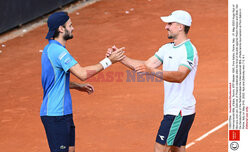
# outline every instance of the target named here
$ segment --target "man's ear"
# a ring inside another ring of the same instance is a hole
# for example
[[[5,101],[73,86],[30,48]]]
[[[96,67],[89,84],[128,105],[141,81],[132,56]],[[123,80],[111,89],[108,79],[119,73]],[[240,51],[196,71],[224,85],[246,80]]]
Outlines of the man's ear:
[[[179,23],[179,28],[178,26],[179,31],[184,31],[184,25],[180,24]]]
[[[63,26],[59,26],[58,31],[61,33],[63,33],[65,29],[64,28]]]
[[[179,25],[179,31],[185,30],[184,29],[184,25],[180,24],[179,23],[180,27]]]

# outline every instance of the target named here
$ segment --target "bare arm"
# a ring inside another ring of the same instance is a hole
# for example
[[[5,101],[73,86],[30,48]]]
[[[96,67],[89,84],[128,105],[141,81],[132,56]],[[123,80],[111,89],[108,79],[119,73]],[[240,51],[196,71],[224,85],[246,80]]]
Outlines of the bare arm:
[[[133,70],[137,69],[135,68],[137,67],[143,64],[144,64],[149,67],[151,68],[155,68],[159,67],[162,63],[159,59],[154,56],[151,57],[147,60],[146,61],[138,60],[133,59],[126,57],[122,60],[120,62],[124,65]]]
[[[99,64],[84,67],[80,66],[80,64],[76,63],[78,64],[76,64],[70,68],[70,72],[82,81],[84,81],[100,72],[105,69],[104,68],[102,65],[103,64],[97,63]],[[111,62],[114,63],[115,63],[123,59],[124,57],[124,51],[122,49],[118,49],[117,51],[112,52],[112,54],[108,57]]]
[[[94,87],[92,85],[88,84],[82,84],[74,82],[70,82],[69,88],[71,89],[75,89],[79,91],[86,92],[89,94],[93,93],[94,91]]]
[[[77,89],[78,87],[78,83],[74,82],[71,82],[70,80],[69,88],[72,89]]]
[[[120,62],[126,66],[133,70],[135,70],[139,73],[146,74],[150,74],[155,76],[163,80],[170,82],[181,83],[187,76],[190,72],[190,71],[191,70],[184,66],[179,66],[178,71],[164,71],[157,69],[162,63],[157,57],[153,56],[146,61],[136,60],[126,57],[122,60]],[[106,55],[109,56],[113,50],[117,50],[118,49],[116,46],[112,46],[114,47],[108,49],[108,51]]]
[[[147,67],[146,65],[141,65],[136,68],[136,71],[139,73],[150,74],[155,76],[163,80],[170,82],[181,83],[187,76],[190,72],[190,69],[186,68],[188,67],[183,66],[179,66],[178,71],[164,71],[154,68]]]
[[[147,65],[148,67],[155,68],[159,67],[162,63],[157,57],[153,56],[151,57],[147,60],[146,61],[142,60],[138,60],[132,59],[126,56],[120,61],[123,65],[124,65],[133,70],[135,70],[135,68],[143,64]],[[111,47],[113,48],[109,48],[106,54],[107,57],[110,56],[113,51],[118,50],[118,48],[115,46]],[[124,47],[120,48],[120,49],[124,49]]]
[[[140,65],[145,63],[145,61],[141,60],[137,60],[129,58],[130,57],[126,57],[121,61],[120,61],[122,64],[131,69],[134,70],[135,68],[136,67]]]
[[[74,75],[79,79],[82,81],[84,81],[100,72],[103,70],[104,70],[101,64],[99,62],[98,64],[84,67],[80,66],[80,64],[77,64],[70,68],[70,72]]]

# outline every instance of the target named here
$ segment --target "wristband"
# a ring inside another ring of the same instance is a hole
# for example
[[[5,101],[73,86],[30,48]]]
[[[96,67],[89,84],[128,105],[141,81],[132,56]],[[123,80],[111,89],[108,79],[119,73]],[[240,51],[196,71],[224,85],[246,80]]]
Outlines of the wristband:
[[[106,58],[99,62],[103,67],[105,69],[111,65],[112,65],[112,63],[109,58],[106,57]]]

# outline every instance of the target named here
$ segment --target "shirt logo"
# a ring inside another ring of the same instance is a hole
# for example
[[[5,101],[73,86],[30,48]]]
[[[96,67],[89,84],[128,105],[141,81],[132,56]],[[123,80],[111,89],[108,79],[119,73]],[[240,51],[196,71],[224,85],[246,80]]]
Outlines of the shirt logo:
[[[160,135],[158,136],[162,139],[160,140],[164,140],[165,137]]]
[[[68,58],[64,60],[64,63],[67,64],[71,61],[72,61],[72,59],[68,57]]]
[[[191,61],[187,61],[192,68],[193,64]]]
[[[172,56],[169,56],[170,59],[172,59]]]
[[[66,149],[66,146],[62,145],[61,144],[60,149]]]

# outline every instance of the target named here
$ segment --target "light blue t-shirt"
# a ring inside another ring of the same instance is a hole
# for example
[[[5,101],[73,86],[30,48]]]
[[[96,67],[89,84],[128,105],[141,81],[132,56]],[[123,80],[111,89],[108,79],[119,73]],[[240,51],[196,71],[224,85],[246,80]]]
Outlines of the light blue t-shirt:
[[[41,60],[42,68],[42,75],[43,97],[43,102],[41,106],[40,112],[40,116],[60,116],[70,114],[72,114],[72,104],[71,95],[69,90],[70,74],[69,70],[72,66],[76,64],[77,62],[69,53],[58,41],[54,40],[49,40],[49,44],[45,47],[43,51]]]

